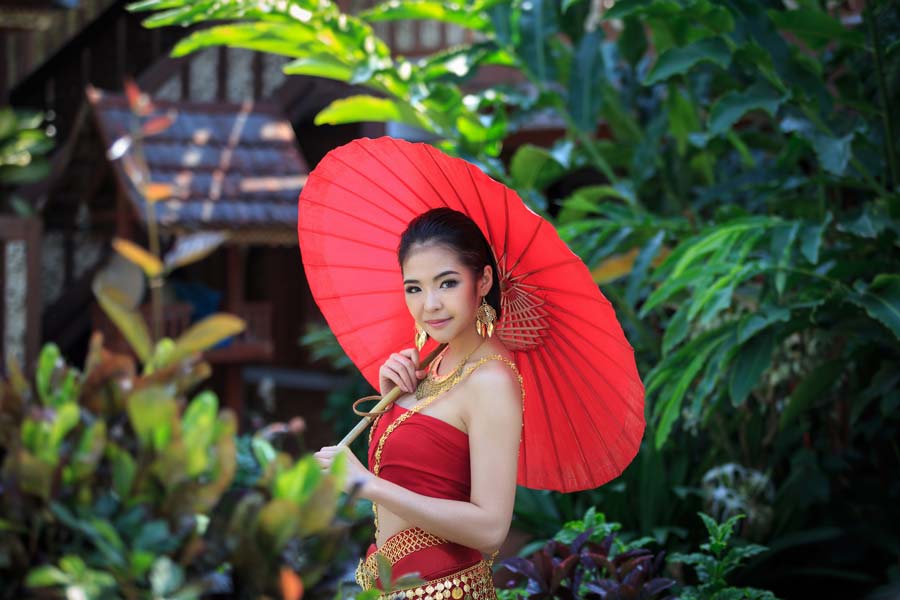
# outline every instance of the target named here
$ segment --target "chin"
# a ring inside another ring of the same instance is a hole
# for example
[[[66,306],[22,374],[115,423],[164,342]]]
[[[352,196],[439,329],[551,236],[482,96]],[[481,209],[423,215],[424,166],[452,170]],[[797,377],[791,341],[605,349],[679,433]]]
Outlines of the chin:
[[[440,344],[448,343],[458,336],[460,333],[459,327],[452,327],[448,328],[443,328],[439,330],[432,330],[428,332],[430,337],[436,342]]]

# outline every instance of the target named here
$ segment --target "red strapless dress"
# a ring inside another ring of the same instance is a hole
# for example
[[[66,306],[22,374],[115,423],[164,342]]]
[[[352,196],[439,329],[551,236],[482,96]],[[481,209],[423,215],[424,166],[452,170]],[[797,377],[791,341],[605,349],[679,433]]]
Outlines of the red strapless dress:
[[[372,543],[357,572],[357,579],[364,588],[386,588],[378,579],[376,552],[391,562],[393,579],[416,573],[425,584],[394,591],[384,597],[430,600],[471,598],[475,600],[495,598],[490,567],[478,550],[442,539],[419,528],[409,528],[391,536],[380,548]],[[391,432],[381,448],[378,476],[422,495],[467,502],[470,497],[470,461],[468,435],[440,419],[420,413],[410,415]],[[408,410],[395,404],[374,424],[368,455],[369,468],[374,470],[379,442],[389,426]]]

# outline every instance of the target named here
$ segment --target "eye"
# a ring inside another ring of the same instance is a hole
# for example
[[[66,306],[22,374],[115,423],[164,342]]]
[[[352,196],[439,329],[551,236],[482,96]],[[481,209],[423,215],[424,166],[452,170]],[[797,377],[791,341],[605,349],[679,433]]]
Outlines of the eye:
[[[444,280],[441,284],[442,289],[443,288],[450,288],[455,287],[458,285],[458,281],[453,279],[447,279],[449,280]]]
[[[421,289],[417,286],[407,286],[405,290],[407,294],[417,293]]]

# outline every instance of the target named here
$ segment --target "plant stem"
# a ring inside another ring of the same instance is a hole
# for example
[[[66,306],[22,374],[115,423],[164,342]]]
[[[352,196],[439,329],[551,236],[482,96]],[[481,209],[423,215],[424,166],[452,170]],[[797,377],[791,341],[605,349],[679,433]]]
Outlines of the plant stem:
[[[884,70],[884,51],[874,17],[872,5],[872,0],[864,4],[865,19],[871,39],[875,61],[876,79],[882,111],[881,112],[886,134],[885,142],[886,160],[888,164],[891,180],[888,187],[900,186],[900,176],[898,172],[897,154],[895,146],[896,138],[893,129],[893,117],[887,97],[887,88]]]
[[[136,125],[133,129],[135,162],[141,175],[141,180],[138,188],[144,200],[145,206],[148,240],[151,253],[156,259],[160,260],[160,250],[159,237],[155,215],[155,204],[148,199],[147,187],[150,182],[150,170],[145,158],[140,127]],[[154,343],[159,341],[162,336],[163,310],[162,288],[163,282],[160,276],[150,277],[152,336]],[[138,123],[137,116],[134,123]]]

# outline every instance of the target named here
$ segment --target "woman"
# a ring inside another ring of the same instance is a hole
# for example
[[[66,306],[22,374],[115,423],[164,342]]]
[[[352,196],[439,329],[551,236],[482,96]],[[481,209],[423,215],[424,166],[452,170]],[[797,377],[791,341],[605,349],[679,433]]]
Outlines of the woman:
[[[376,551],[390,560],[393,578],[416,572],[427,583],[400,591],[408,598],[494,598],[490,562],[507,535],[513,510],[523,407],[521,379],[506,347],[490,334],[500,316],[500,290],[494,256],[479,227],[463,213],[445,207],[428,211],[412,220],[402,236],[398,252],[407,306],[417,325],[417,346],[427,335],[448,346],[426,372],[418,370],[419,352],[414,347],[392,354],[379,369],[380,394],[385,395],[398,385],[405,394],[373,424],[370,434],[368,470],[345,448],[325,447],[315,454],[321,466],[328,469],[337,453],[345,451],[349,468],[348,486],[359,485],[360,495],[374,502],[376,513],[376,538],[356,576],[362,587],[388,588],[389,582],[378,581]]]

